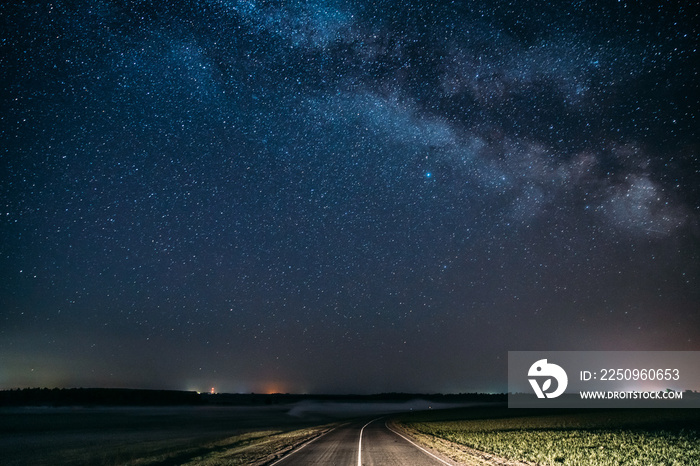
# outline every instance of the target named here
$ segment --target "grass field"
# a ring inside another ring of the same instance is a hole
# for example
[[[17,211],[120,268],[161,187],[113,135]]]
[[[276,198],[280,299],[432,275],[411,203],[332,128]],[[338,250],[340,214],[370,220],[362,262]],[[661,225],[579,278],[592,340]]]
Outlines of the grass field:
[[[477,408],[464,410],[438,411],[405,415],[399,418],[400,425],[436,446],[438,438],[507,459],[546,465],[616,465],[638,465],[642,466],[661,465],[700,465],[700,410],[662,410],[658,409],[636,410],[537,411],[500,408]],[[465,461],[464,455],[458,459]]]
[[[268,463],[289,449],[321,434],[343,419],[357,415],[370,416],[364,405],[306,404],[242,407],[106,408],[0,408],[0,465],[159,465],[252,465]],[[492,405],[487,407],[424,411],[398,415],[395,421],[409,434],[465,464],[515,464],[506,460],[499,462],[490,456],[544,465],[700,465],[700,410],[584,410],[574,411],[552,410],[515,410]],[[389,410],[387,406],[379,405],[374,410]]]
[[[151,465],[168,465],[199,464],[207,466],[222,465],[251,465],[267,461],[290,448],[316,436],[330,428],[333,419],[316,417],[301,418],[288,415],[289,406],[274,407],[197,407],[169,408],[21,408],[0,410],[0,464],[6,465]]]

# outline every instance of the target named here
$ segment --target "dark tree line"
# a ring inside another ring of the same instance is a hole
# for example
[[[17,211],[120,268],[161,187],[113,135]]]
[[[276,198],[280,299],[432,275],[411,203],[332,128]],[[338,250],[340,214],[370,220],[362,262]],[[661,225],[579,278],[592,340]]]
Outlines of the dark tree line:
[[[0,391],[0,406],[73,406],[78,405],[93,406],[157,406],[180,405],[193,405],[202,403],[200,395],[195,392],[164,390],[109,389],[103,388],[73,388],[69,389],[27,388],[12,390]]]
[[[68,389],[26,388],[20,389],[0,391],[0,406],[162,406],[185,405],[232,405],[236,406],[255,405],[286,404],[307,400],[349,402],[403,402],[419,398],[425,400],[449,403],[472,402],[506,402],[506,394],[487,394],[479,393],[457,394],[428,394],[388,393],[369,395],[328,395],[272,394],[215,394],[168,390],[113,389],[105,388],[72,388]]]

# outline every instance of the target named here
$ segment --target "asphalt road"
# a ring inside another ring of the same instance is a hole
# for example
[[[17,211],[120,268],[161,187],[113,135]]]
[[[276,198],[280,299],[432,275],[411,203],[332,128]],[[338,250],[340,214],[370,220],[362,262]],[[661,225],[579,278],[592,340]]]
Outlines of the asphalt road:
[[[353,422],[339,427],[309,443],[273,464],[275,466],[309,466],[314,465],[337,466],[441,466],[454,464],[439,459],[399,434],[394,432],[387,427],[384,417],[378,419]]]

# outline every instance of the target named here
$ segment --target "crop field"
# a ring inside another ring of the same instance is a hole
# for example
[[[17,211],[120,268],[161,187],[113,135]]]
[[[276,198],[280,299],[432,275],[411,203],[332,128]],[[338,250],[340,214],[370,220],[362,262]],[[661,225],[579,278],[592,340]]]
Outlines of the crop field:
[[[445,444],[462,445],[478,451],[495,455],[500,460],[489,460],[487,454],[480,457],[472,454],[452,454],[453,458],[468,464],[503,464],[507,460],[518,461],[528,464],[553,465],[638,465],[642,466],[659,465],[700,465],[700,410],[673,410],[647,409],[556,411],[515,410],[504,408],[496,408],[438,411],[405,415],[399,418],[400,426],[432,446],[445,451]]]
[[[333,419],[317,417],[297,417],[288,415],[289,407],[186,407],[164,408],[26,408],[0,409],[0,463],[5,466],[14,465],[179,465],[188,464],[211,465],[251,465],[267,462],[281,452],[316,436],[330,428]]]
[[[101,406],[23,407],[0,407],[0,465],[135,465],[161,466],[172,465],[254,465],[267,464],[305,442],[352,418],[376,416],[389,412],[400,412],[432,406],[449,406],[449,404],[414,400],[360,402],[338,399],[331,401],[307,400],[281,404],[274,400],[269,404],[173,406],[167,407],[111,407]]]

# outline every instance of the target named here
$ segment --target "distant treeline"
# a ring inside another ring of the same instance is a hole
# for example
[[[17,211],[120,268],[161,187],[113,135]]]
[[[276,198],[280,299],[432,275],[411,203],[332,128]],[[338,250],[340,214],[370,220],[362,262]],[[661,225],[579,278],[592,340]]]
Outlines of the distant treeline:
[[[197,392],[166,390],[114,389],[102,388],[75,388],[67,389],[29,388],[23,389],[0,391],[0,406],[103,406],[158,406],[181,405],[194,405],[203,403],[200,396]]]
[[[216,394],[169,390],[114,389],[104,388],[72,388],[68,389],[27,388],[20,389],[0,391],[0,406],[161,406],[206,405],[240,406],[286,404],[302,401],[365,402],[398,402],[414,400],[418,398],[435,402],[452,403],[475,402],[504,402],[508,399],[505,394],[485,394],[481,393],[461,394],[425,394],[389,393],[370,395],[312,395],[290,394]]]
[[[418,399],[436,402],[451,403],[478,402],[507,402],[507,394],[468,393],[464,394],[425,394],[403,393],[387,393],[367,395],[355,395],[351,394],[337,395],[309,394],[254,394],[228,394],[224,393],[216,394],[202,393],[201,397],[206,404],[227,405],[284,404],[306,401],[349,402],[403,402]]]

